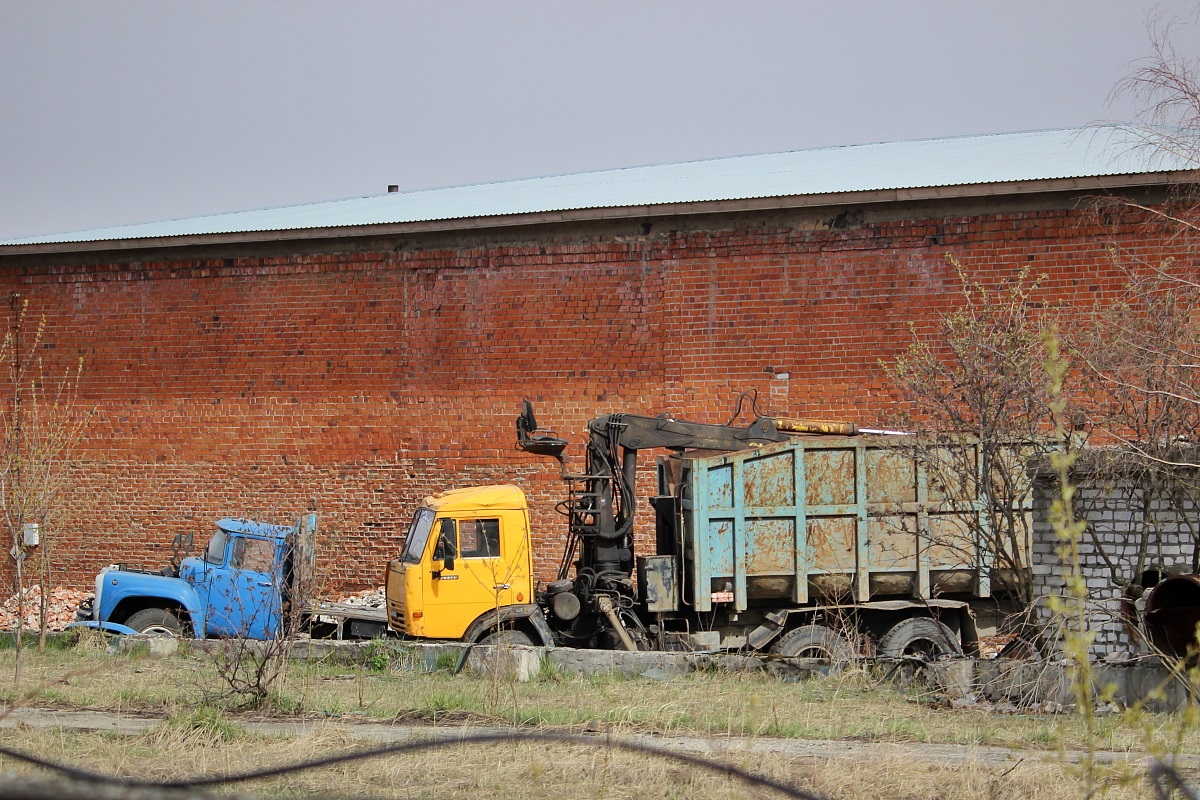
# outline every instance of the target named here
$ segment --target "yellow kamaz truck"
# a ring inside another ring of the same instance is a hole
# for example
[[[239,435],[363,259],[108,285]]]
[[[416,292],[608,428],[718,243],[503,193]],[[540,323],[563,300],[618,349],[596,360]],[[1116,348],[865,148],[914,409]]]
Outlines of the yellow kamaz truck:
[[[478,487],[449,491],[427,499],[414,514],[401,556],[389,563],[387,583],[388,618],[392,629],[412,637],[423,638],[552,645],[554,640],[536,600],[529,515],[524,494],[516,485]]]
[[[527,452],[552,457],[562,463],[568,497],[556,507],[566,518],[566,540],[556,577],[543,585],[534,574],[530,517],[524,493],[513,484],[451,490],[428,498],[415,512],[402,553],[388,564],[387,583],[388,623],[395,632],[416,638],[637,650],[769,650],[787,656],[848,658],[867,650],[882,656],[955,654],[977,648],[972,602],[991,595],[992,558],[981,545],[980,526],[987,524],[981,500],[953,501],[941,494],[894,436],[860,430],[852,424],[758,418],[746,427],[692,423],[665,417],[613,414],[591,420],[584,472],[569,474],[563,455],[567,442],[539,428],[528,401],[517,422],[518,445]],[[658,450],[658,491],[648,504],[655,520],[653,553],[635,552],[636,462],[642,450]]]

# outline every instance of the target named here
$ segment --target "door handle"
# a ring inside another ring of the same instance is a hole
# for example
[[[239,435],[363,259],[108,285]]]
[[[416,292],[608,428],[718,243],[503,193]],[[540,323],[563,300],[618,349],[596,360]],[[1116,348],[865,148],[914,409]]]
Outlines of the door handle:
[[[273,583],[270,581],[260,581],[256,584],[261,587],[272,587]]]
[[[510,584],[505,583],[507,584],[498,584],[494,585],[493,589],[508,589],[510,588]]]

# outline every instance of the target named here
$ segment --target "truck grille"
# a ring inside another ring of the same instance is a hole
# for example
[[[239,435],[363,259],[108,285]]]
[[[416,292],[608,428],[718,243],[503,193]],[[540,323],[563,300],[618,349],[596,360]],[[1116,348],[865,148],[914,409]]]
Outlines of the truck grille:
[[[387,603],[389,623],[392,629],[402,633],[407,633],[407,629],[405,623],[405,607],[402,603],[389,600]]]

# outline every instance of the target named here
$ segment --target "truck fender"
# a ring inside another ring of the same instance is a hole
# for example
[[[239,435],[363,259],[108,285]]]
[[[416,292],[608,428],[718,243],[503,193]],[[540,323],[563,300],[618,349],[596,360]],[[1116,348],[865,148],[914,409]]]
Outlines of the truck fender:
[[[144,607],[160,601],[166,606],[178,606],[189,616],[193,633],[196,638],[205,638],[203,605],[193,587],[187,582],[178,578],[114,570],[104,573],[105,585],[102,592],[98,617],[101,622],[112,623],[114,612],[124,600],[135,599]]]
[[[753,650],[762,650],[782,633],[788,623],[789,610],[783,609],[777,609],[766,614],[763,622],[748,634],[747,643]]]
[[[975,657],[979,656],[979,638],[975,614],[969,603],[965,601],[935,598],[910,601],[871,601],[858,604],[858,608],[890,611],[905,610],[919,610],[926,616],[935,609],[957,614],[963,651],[968,656]]]
[[[541,640],[540,645],[549,648],[554,646],[552,635],[541,608],[536,604],[506,606],[489,610],[474,620],[463,635],[462,640],[469,643],[474,643],[484,636],[491,630],[497,628],[507,622],[526,620],[531,624]]]
[[[83,621],[73,622],[67,625],[65,629],[78,628],[87,628],[100,630],[120,635],[137,635],[138,632],[126,626],[110,622],[89,620]]]

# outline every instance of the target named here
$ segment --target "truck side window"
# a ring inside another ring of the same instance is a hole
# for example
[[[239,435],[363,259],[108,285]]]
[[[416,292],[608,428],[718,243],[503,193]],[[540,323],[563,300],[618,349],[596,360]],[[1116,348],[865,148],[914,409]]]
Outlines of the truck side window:
[[[269,574],[273,570],[274,552],[275,548],[272,542],[258,539],[238,538],[235,542],[230,562],[231,568],[242,569]]]
[[[499,556],[499,519],[472,519],[459,521],[459,535],[460,557],[465,558],[493,558]]]
[[[213,535],[205,552],[204,560],[210,564],[219,565],[224,562],[226,546],[228,541],[228,536],[224,530],[218,529]]]

